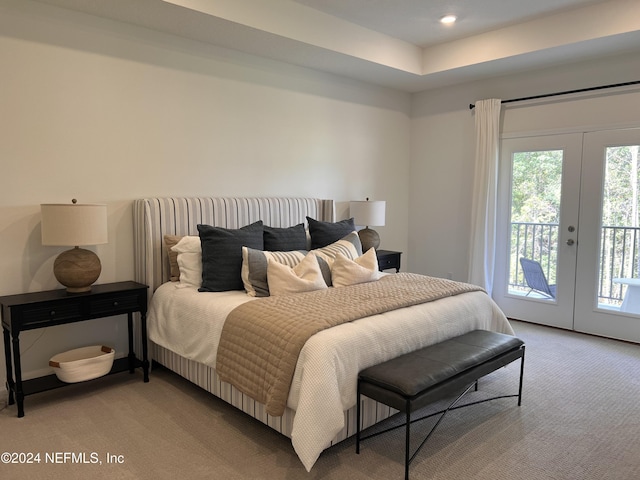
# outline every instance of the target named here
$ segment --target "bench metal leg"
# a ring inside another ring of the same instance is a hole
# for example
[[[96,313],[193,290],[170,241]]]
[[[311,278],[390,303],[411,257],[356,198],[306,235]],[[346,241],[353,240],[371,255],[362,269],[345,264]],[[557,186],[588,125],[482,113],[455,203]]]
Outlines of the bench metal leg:
[[[456,407],[456,405],[471,389],[475,385],[475,381],[465,389],[445,410],[421,418],[413,421],[419,421],[438,414],[441,414],[434,426],[431,429],[427,435],[411,456],[409,454],[409,429],[411,421],[410,420],[410,401],[407,401],[407,422],[406,429],[407,433],[406,442],[405,469],[405,480],[409,480],[409,466],[426,443],[435,431],[446,415],[449,411],[466,406],[464,405]]]
[[[410,427],[411,423],[410,402],[411,401],[407,400],[405,410],[406,408],[406,429],[405,452],[405,480],[409,480],[409,465],[411,461],[410,454]]]
[[[521,406],[522,395],[523,381],[524,368],[525,352],[525,348],[524,344],[521,348],[522,353],[521,360],[520,376],[519,383],[518,402],[518,406]]]

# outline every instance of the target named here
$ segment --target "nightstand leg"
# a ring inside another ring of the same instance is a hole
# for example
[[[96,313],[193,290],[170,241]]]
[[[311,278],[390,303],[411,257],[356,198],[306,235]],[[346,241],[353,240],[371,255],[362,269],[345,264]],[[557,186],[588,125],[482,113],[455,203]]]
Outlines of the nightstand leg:
[[[141,312],[141,329],[142,341],[143,357],[142,362],[144,377],[144,382],[149,382],[149,367],[148,354],[147,335],[147,331],[146,312]]]
[[[24,394],[22,384],[20,353],[19,340],[19,333],[13,332],[12,335],[14,368],[15,372],[15,386],[16,400],[18,411],[18,417],[24,417]]]
[[[130,311],[128,314],[128,342],[129,350],[128,355],[129,371],[132,375],[135,370],[135,359],[136,361],[133,344],[134,343],[133,326],[133,315]]]
[[[3,327],[4,346],[5,354],[6,376],[6,385],[8,392],[8,404],[12,406],[15,402],[14,397],[14,392],[15,384],[13,378],[12,364],[11,351],[11,343],[10,334],[8,330]]]

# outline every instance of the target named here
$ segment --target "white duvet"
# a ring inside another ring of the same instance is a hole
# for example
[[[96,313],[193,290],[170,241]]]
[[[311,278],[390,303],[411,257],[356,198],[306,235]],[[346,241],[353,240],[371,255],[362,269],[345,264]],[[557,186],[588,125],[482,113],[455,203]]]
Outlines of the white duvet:
[[[321,331],[310,338],[301,351],[289,394],[287,406],[296,411],[291,434],[293,447],[308,472],[321,453],[344,426],[344,411],[355,405],[357,377],[359,370],[411,351],[475,329],[483,329],[510,334],[514,333],[506,318],[497,305],[483,292],[472,292],[361,319]],[[184,357],[215,368],[217,347],[225,318],[232,309],[245,302],[255,300],[242,291],[202,293],[195,288],[175,283],[166,283],[157,289],[153,297],[148,315],[148,333],[151,341]]]

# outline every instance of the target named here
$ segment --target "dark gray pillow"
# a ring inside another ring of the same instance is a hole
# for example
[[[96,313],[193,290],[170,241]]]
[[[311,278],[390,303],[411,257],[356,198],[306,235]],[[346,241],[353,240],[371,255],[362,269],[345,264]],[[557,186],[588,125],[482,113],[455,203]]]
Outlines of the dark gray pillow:
[[[316,220],[307,216],[307,220],[309,225],[309,231],[311,238],[311,249],[321,248],[339,240],[355,230],[354,219],[352,218],[336,222],[325,222]]]
[[[242,246],[263,250],[263,221],[258,221],[239,229],[229,229],[207,225],[197,225],[202,247],[202,285],[198,290],[202,292],[210,292],[236,290],[244,290],[244,285],[241,277],[242,259]]]
[[[264,250],[271,251],[282,251],[307,250],[307,241],[305,228],[303,223],[294,226],[286,228],[282,228],[264,226]]]

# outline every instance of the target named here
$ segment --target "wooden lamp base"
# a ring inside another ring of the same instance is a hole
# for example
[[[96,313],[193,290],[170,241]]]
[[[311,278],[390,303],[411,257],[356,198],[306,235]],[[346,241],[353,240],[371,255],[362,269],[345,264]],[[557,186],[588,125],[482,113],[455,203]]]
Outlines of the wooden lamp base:
[[[367,227],[366,228],[359,230],[358,233],[362,246],[363,253],[367,252],[372,247],[377,250],[380,244],[380,238],[378,233],[374,230]]]
[[[77,293],[86,292],[91,290],[91,286],[98,278],[101,272],[101,262],[97,255],[92,251],[76,247],[60,254],[56,259],[54,263],[54,274],[57,280],[67,288],[67,292],[72,293]]]

